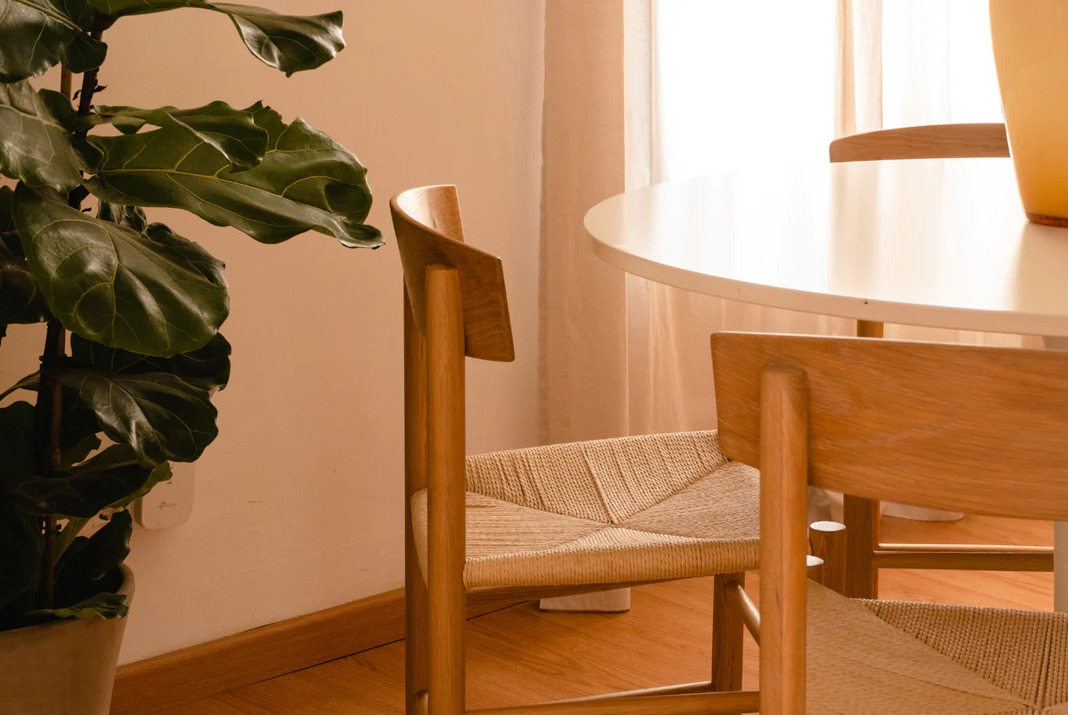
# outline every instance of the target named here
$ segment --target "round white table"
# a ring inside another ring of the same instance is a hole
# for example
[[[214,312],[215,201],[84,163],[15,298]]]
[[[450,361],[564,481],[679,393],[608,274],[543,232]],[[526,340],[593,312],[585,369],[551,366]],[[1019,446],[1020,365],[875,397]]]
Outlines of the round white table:
[[[656,185],[614,196],[594,206],[584,217],[597,255],[627,272],[676,287],[760,305],[862,320],[966,330],[1041,335],[1049,349],[1068,349],[1068,230],[1027,223],[1018,196],[1010,159],[946,159],[829,164],[792,170],[778,167]],[[1056,552],[1055,609],[1068,612],[1068,524],[1056,523],[1053,531]]]

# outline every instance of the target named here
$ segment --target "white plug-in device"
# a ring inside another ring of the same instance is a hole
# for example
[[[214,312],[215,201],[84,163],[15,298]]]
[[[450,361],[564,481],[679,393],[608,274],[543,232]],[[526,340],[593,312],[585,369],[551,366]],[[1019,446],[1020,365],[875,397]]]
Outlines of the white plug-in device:
[[[148,529],[161,529],[174,527],[185,523],[190,518],[192,511],[194,476],[194,465],[190,463],[179,463],[171,462],[172,478],[159,483],[146,495],[133,503],[133,516],[137,523]]]

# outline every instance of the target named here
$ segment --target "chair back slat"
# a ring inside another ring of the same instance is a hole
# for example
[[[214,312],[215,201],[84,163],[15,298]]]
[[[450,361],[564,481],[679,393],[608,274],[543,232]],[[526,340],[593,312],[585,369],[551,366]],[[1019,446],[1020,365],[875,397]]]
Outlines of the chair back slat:
[[[988,157],[1009,157],[1009,150],[1004,123],[980,123],[976,124],[948,124],[905,127],[861,133],[842,137],[831,142],[829,149],[831,163],[843,162],[901,159]]]
[[[390,205],[409,301],[415,322],[421,332],[426,335],[426,267],[433,265],[443,265],[458,269],[463,309],[466,355],[473,358],[498,361],[511,361],[515,357],[502,265],[499,258],[463,243],[464,238],[455,186],[444,185],[417,188],[400,193],[391,200]]]
[[[761,373],[769,365],[798,367],[805,372],[809,399],[809,476],[811,484],[861,497],[967,512],[1045,519],[1068,519],[1068,353],[864,339],[718,333],[711,338],[721,445],[726,457],[758,465]]]

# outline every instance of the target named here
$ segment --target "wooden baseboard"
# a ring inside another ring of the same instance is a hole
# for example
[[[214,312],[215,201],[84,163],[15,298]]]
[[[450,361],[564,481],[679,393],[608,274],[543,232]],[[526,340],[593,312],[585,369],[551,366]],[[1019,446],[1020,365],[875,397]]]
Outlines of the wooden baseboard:
[[[404,638],[404,591],[399,589],[332,608],[261,627],[209,642],[122,666],[117,673],[112,702],[112,715],[147,715],[400,640]],[[469,598],[468,618],[515,604],[518,598],[484,597]]]

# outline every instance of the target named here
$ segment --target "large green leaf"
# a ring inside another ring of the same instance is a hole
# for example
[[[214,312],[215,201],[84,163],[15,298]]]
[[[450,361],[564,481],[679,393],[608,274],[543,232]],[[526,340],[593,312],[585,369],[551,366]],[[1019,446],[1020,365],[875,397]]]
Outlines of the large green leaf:
[[[342,34],[342,15],[341,11],[315,16],[286,16],[263,8],[234,4],[209,2],[205,0],[91,0],[92,6],[100,12],[113,16],[151,13],[183,7],[206,9],[224,13],[232,19],[248,49],[265,64],[284,71],[288,76],[298,71],[314,69],[333,58],[344,46]]]
[[[11,214],[13,191],[7,187],[0,187],[0,325],[19,323],[34,323],[48,320],[50,316],[44,298],[30,272],[27,262],[21,253]]]
[[[100,447],[101,442],[97,435],[101,430],[95,414],[78,396],[76,391],[68,388],[63,391],[60,436],[60,469],[66,470],[84,460],[94,451]],[[0,395],[0,400],[19,389],[38,390],[40,374],[36,372],[20,380]],[[3,465],[13,462],[11,455],[5,455],[2,441],[0,441],[0,476],[3,472]],[[13,443],[21,439],[21,448],[28,451],[33,435],[17,435]],[[33,470],[27,467],[27,473]],[[0,420],[0,428],[4,422]]]
[[[96,113],[87,118],[86,125],[92,125],[108,122],[125,134],[137,133],[145,124],[161,127],[174,126],[190,135],[197,141],[206,143],[225,156],[234,170],[250,168],[258,164],[267,148],[267,131],[255,124],[251,108],[247,110],[236,110],[224,102],[216,101],[202,107],[184,110],[173,107],[164,107],[150,110],[119,106],[102,106],[97,108]]]
[[[96,620],[105,619],[122,618],[128,614],[129,609],[126,596],[112,593],[102,592],[89,597],[69,606],[50,609],[38,609],[31,611],[27,614],[30,618],[51,617],[62,619]]]
[[[0,82],[9,83],[39,75],[63,61],[72,72],[78,73],[100,66],[106,54],[106,44],[84,34],[93,15],[86,0],[0,0]]]
[[[221,334],[216,334],[208,344],[198,350],[166,358],[147,356],[107,347],[76,335],[71,335],[71,351],[73,360],[77,364],[116,374],[137,374],[149,372],[170,373],[193,385],[206,390],[218,390],[224,388],[229,378],[231,346]]]
[[[79,395],[96,414],[105,434],[115,442],[132,446],[142,464],[154,465],[167,460],[186,462],[194,461],[217,435],[216,410],[210,401],[208,391],[192,385],[173,375],[164,373],[123,374],[101,372],[93,369],[77,368],[61,372],[60,382],[77,390]]]
[[[0,408],[0,494],[18,483],[33,473],[33,455],[32,450],[35,418],[33,405],[24,401],[19,401]]]
[[[137,233],[144,233],[147,226],[147,218],[144,211],[140,207],[106,202],[99,202],[97,215],[100,219],[113,222],[130,229]]]
[[[5,613],[5,607],[17,599],[24,597],[35,589],[40,573],[40,565],[44,550],[44,542],[38,518],[15,509],[10,495],[12,490],[32,473],[32,444],[34,417],[34,406],[26,402],[16,402],[0,408],[0,629],[7,627],[10,614]]]
[[[33,593],[39,580],[45,545],[39,518],[17,510],[0,489],[0,630],[8,627],[5,607],[17,599],[23,598]]]
[[[28,268],[26,260],[13,254],[0,243],[0,325],[36,323],[49,320],[50,316],[46,303]]]
[[[57,562],[55,572],[55,603],[61,607],[80,602],[103,591],[114,591],[117,585],[117,569],[129,553],[129,542],[132,529],[132,519],[126,510],[114,514],[107,524],[89,538],[76,537]]]
[[[0,174],[21,180],[31,186],[48,186],[60,192],[65,192],[82,183],[83,161],[71,145],[70,136],[53,112],[52,106],[60,106],[52,92],[47,99],[33,89],[28,80],[9,84],[0,84]]]
[[[190,266],[188,257],[170,245],[111,222],[97,219],[70,207],[58,195],[35,191],[21,184],[15,192],[14,217],[23,248],[36,281],[41,286],[51,312],[73,332],[109,346],[146,354],[166,357],[200,348],[213,337],[229,311],[227,290]],[[187,247],[192,243],[181,239]]]
[[[222,287],[227,287],[224,272],[225,264],[213,256],[195,242],[177,235],[168,227],[160,222],[148,224],[143,209],[137,206],[100,202],[98,217],[105,220],[114,222],[143,234],[153,241],[171,248],[177,258],[183,261],[187,268],[202,275],[211,282]]]
[[[70,473],[48,477],[30,477],[13,489],[13,496],[20,509],[28,513],[43,515],[53,514],[81,518],[92,517],[105,508],[125,500],[129,495],[140,492],[149,480],[154,485],[163,473],[169,473],[169,468],[165,468],[152,480],[154,468],[142,466],[135,451],[127,445],[113,445],[73,468]]]
[[[287,127],[276,112],[268,108],[254,106],[255,122],[268,132],[268,148],[258,167],[238,172],[229,171],[226,156],[173,125],[128,136],[90,137],[90,141],[101,153],[94,178],[87,183],[93,193],[105,201],[146,206],[165,206],[186,209],[217,225],[232,225],[261,242],[277,243],[310,229],[333,235],[346,246],[375,247],[382,244],[380,231],[364,224],[371,205],[371,194],[365,180],[366,169],[343,147],[299,118]]]
[[[9,187],[0,185],[0,243],[10,252],[22,258],[21,246],[13,220],[13,203],[14,191]]]
[[[141,498],[147,495],[156,484],[170,480],[173,476],[169,462],[163,462],[153,467],[148,477],[140,488],[128,494],[108,505],[108,509],[123,509],[127,507],[137,499]]]

